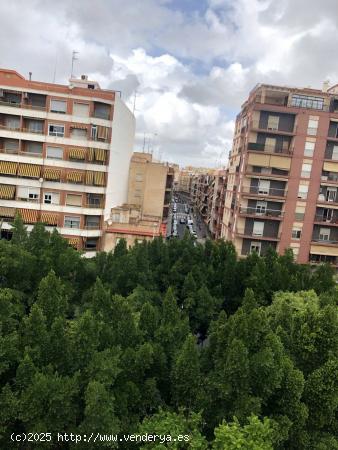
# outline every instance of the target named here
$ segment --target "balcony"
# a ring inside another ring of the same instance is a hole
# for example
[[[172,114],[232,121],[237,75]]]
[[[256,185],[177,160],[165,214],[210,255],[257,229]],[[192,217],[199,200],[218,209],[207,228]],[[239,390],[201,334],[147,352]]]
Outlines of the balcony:
[[[315,222],[323,223],[333,225],[338,225],[338,217],[326,217],[322,214],[316,214],[315,217]]]
[[[256,208],[252,207],[240,207],[240,214],[244,215],[257,216],[264,218],[273,219],[280,219],[283,217],[284,213],[283,211],[270,209],[262,210],[263,209],[257,210]]]
[[[261,188],[258,186],[243,186],[242,191],[244,193],[246,193],[261,196],[267,196],[280,197],[284,198],[287,193],[287,191],[284,187],[283,189],[277,188]]]
[[[18,102],[6,101],[2,100],[1,102],[0,100],[0,106],[2,106],[18,108],[30,109],[42,111],[46,111],[46,107],[42,106],[35,105],[26,103]]]
[[[260,120],[254,119],[250,121],[250,128],[254,130],[262,131],[263,130],[266,132],[273,134],[284,134],[289,136],[295,134],[296,130],[296,126],[294,125],[292,130],[282,130],[277,127],[268,127],[270,126],[263,127]]]
[[[275,154],[273,153],[280,154],[290,155],[292,154],[292,150],[291,148],[283,149],[284,148],[279,148],[276,146],[267,145],[259,143],[249,142],[248,145],[248,150],[270,153]]]

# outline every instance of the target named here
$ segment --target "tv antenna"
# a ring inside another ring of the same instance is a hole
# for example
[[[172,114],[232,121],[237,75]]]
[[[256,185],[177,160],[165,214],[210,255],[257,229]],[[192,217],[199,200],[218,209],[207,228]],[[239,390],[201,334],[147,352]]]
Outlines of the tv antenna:
[[[76,55],[80,52],[73,50],[72,55],[71,73],[71,78],[75,77],[74,76],[73,72],[74,64],[75,61],[79,59],[77,57]]]

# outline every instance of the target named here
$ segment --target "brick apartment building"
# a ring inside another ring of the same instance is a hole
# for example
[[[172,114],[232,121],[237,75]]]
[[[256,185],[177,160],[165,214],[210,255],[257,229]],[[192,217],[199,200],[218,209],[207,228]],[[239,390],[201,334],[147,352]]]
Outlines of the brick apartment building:
[[[252,90],[237,117],[232,151],[229,158],[227,187],[225,197],[222,237],[233,241],[239,254],[244,256],[253,251],[264,254],[270,245],[282,254],[286,248],[292,247],[298,263],[310,263],[328,262],[338,266],[338,85],[329,88],[325,82],[322,90],[307,88],[302,89],[260,84]]]
[[[47,229],[55,228],[76,248],[91,252],[101,249],[104,219],[109,217],[112,206],[126,203],[128,190],[128,174],[135,133],[135,120],[133,115],[114,91],[102,90],[96,82],[89,81],[85,75],[78,79],[71,79],[69,85],[60,85],[28,80],[13,70],[0,69],[0,220],[2,237],[10,237],[11,223],[16,213],[20,213],[29,231],[37,220],[45,223]]]

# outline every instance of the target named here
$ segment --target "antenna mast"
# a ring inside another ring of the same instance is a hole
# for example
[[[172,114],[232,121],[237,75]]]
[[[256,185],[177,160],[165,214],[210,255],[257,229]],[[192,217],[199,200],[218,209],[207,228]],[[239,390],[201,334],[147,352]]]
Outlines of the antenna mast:
[[[79,59],[75,56],[80,52],[73,50],[72,55],[71,73],[71,78],[75,77],[74,76],[73,71],[74,65],[74,61],[78,60]]]

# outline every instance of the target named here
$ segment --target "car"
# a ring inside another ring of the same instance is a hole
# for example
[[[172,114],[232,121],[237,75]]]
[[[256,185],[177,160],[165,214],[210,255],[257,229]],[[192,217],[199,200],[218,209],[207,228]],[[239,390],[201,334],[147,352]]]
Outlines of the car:
[[[185,224],[186,223],[186,219],[183,217],[181,217],[180,220],[180,224]]]

